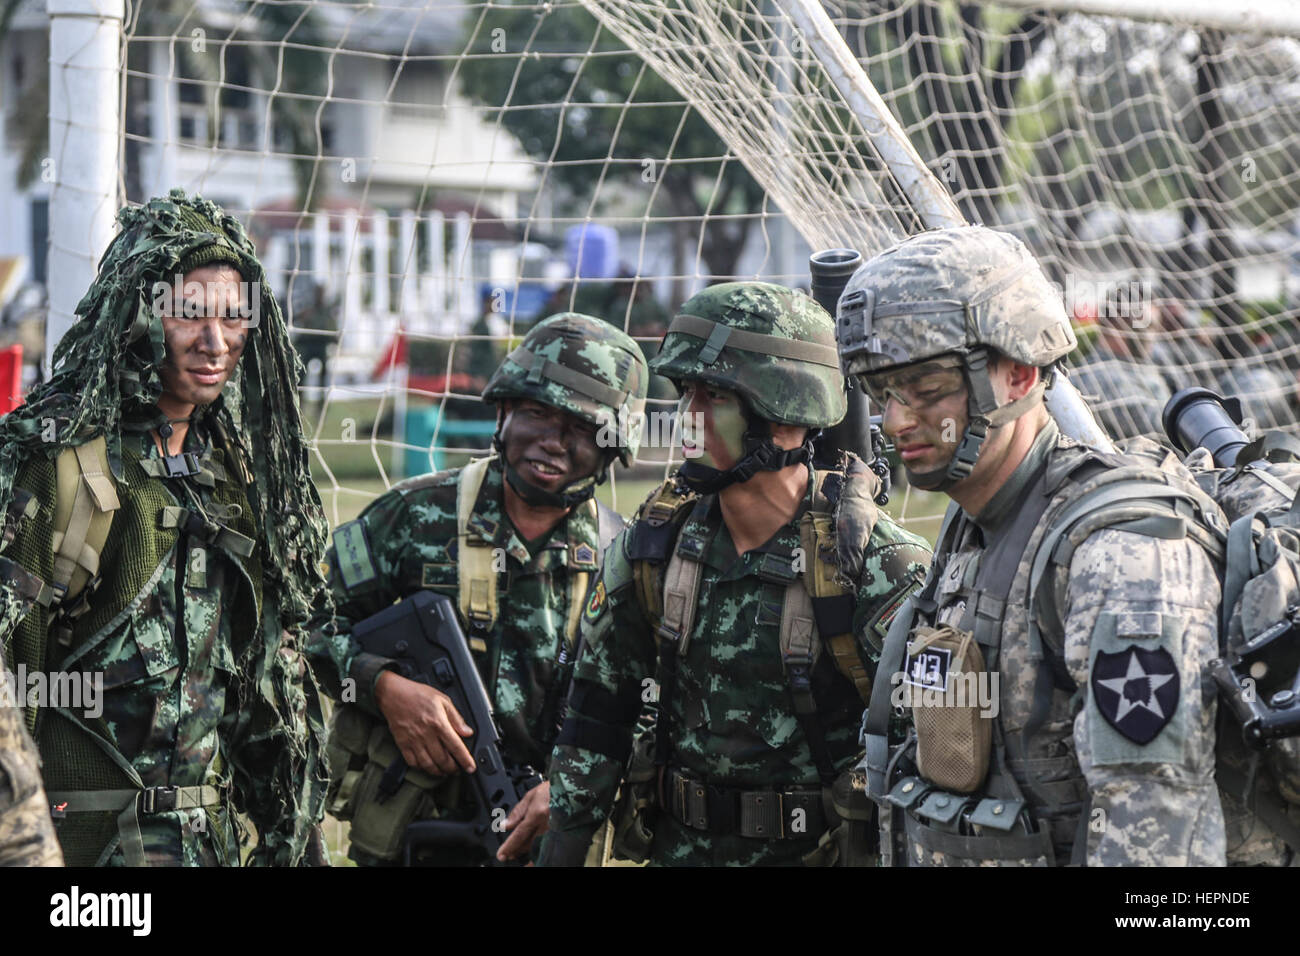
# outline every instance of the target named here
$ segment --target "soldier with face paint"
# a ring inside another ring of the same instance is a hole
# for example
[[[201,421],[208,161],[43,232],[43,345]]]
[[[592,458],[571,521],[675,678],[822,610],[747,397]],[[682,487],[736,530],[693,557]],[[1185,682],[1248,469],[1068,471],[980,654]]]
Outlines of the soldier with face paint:
[[[1075,341],[1061,301],[1024,245],[1008,234],[974,226],[923,232],[880,254],[859,268],[840,299],[837,335],[841,357],[868,392],[914,486],[947,493],[952,498],[928,578],[888,636],[864,728],[868,790],[882,808],[882,848],[893,865],[1223,865],[1224,822],[1214,780],[1215,698],[1201,683],[1203,668],[1217,653],[1218,580],[1212,558],[1223,517],[1181,464],[1152,443],[1136,440],[1120,452],[1098,450],[1061,435],[1042,398]],[[911,732],[900,738],[890,719],[902,709],[910,714]]]
[[[684,466],[641,507],[634,524],[613,543],[582,618],[583,651],[551,769],[551,824],[539,861],[545,865],[579,865],[593,834],[607,819],[622,781],[634,812],[615,821],[619,852],[660,865],[850,865],[874,860],[867,803],[847,772],[857,760],[857,730],[887,624],[929,564],[926,545],[875,510],[879,481],[860,460],[846,454],[827,472],[812,469],[812,442],[818,431],[840,422],[847,406],[829,316],[809,297],[769,283],[718,284],[685,302],[650,366],[679,388]],[[637,736],[637,755],[627,764],[643,702],[658,700],[654,734]]]
[[[363,652],[350,633],[353,624],[424,588],[448,594],[455,602],[501,728],[506,761],[544,770],[558,728],[583,600],[606,545],[625,522],[592,497],[616,458],[630,464],[638,446],[648,376],[644,357],[632,338],[597,318],[565,312],[538,323],[497,369],[482,396],[499,407],[493,455],[464,467],[402,481],[370,505],[359,518],[336,529],[328,560],[338,612],[317,619],[313,650],[323,683],[339,701],[330,738],[335,781],[330,812],[351,822],[351,857],[362,865],[391,865],[402,857],[407,825],[416,820],[473,816],[472,792],[462,776],[476,767],[463,739],[471,731],[444,693],[395,673],[395,663]],[[499,852],[503,860],[523,855],[546,824],[549,791],[545,783],[528,792],[504,825],[511,833]],[[484,862],[477,852],[443,846],[416,860],[423,864],[472,865]],[[608,427],[622,419],[633,427]]]
[[[316,688],[297,649],[310,607],[329,598],[319,568],[327,525],[310,477],[295,396],[299,370],[277,303],[242,226],[212,203],[177,191],[119,212],[120,229],[55,356],[54,376],[0,423],[0,500],[6,504],[0,577],[7,596],[0,622],[7,665],[47,676],[48,698],[27,699],[26,720],[42,756],[45,789],[68,865],[238,865],[253,839],[242,819],[257,827],[249,863],[292,865],[304,862],[325,808],[324,728]],[[71,682],[83,693],[66,697]]]

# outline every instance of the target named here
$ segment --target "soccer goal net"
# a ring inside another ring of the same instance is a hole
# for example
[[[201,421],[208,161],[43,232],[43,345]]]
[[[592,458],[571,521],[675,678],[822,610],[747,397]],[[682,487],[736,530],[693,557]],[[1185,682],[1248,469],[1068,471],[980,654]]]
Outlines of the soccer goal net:
[[[927,226],[964,220],[1008,228],[1028,241],[1058,285],[1080,332],[1071,377],[1113,435],[1156,434],[1165,397],[1194,383],[1241,397],[1252,427],[1293,427],[1300,361],[1296,298],[1300,260],[1300,27],[1284,5],[1224,24],[1199,3],[1051,2],[1028,6],[922,0],[817,3],[812,0],[568,0],[519,2],[203,0],[134,6],[124,31],[121,188],[134,201],[179,185],[212,197],[250,224],[309,370],[301,394],[315,440],[314,470],[336,521],[400,478],[455,464],[488,447],[495,419],[476,398],[498,362],[538,318],[569,308],[598,315],[629,331],[651,356],[677,305],[712,281],[752,277],[807,288],[809,252],[839,245],[870,255]],[[670,437],[651,428],[636,469],[614,476],[615,506],[627,513],[671,465]],[[671,409],[669,383],[653,382],[649,411]],[[933,507],[895,502],[930,534]]]

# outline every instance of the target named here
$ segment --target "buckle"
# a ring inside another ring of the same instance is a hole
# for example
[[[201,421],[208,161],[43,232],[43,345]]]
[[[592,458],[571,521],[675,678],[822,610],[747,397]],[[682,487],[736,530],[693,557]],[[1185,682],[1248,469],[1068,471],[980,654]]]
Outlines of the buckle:
[[[200,470],[197,455],[192,452],[185,452],[175,455],[166,455],[163,459],[168,478],[181,477],[186,477],[198,474]]]
[[[137,798],[137,803],[141,812],[151,814],[175,810],[178,802],[178,787],[174,786],[147,788],[141,792]]]

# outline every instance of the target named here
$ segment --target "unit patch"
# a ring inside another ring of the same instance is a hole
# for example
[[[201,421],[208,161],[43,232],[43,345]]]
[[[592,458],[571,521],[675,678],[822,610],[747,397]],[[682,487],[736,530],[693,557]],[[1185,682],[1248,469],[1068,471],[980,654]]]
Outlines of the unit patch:
[[[600,615],[606,603],[606,588],[603,579],[598,581],[592,591],[585,610],[585,614],[588,621],[595,621]]]
[[[904,679],[905,683],[922,689],[947,692],[948,687],[948,675],[952,657],[952,649],[929,646],[909,657]]]
[[[1173,659],[1167,650],[1161,647],[1150,650],[1132,645],[1117,653],[1099,652],[1092,667],[1091,686],[1097,710],[1116,731],[1135,743],[1144,745],[1152,741],[1170,721],[1177,709],[1179,698],[1179,676]]]
[[[332,535],[339,569],[345,588],[351,590],[376,578],[377,572],[372,559],[364,525],[359,519],[342,524]]]

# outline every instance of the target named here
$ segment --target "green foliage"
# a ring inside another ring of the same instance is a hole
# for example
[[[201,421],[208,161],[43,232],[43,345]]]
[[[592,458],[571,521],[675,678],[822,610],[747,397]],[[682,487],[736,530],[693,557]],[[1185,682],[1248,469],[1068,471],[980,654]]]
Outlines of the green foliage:
[[[761,205],[765,193],[738,161],[723,162],[728,149],[699,113],[683,102],[681,95],[578,5],[539,8],[535,3],[512,0],[473,12],[466,20],[465,56],[456,72],[462,90],[474,101],[492,108],[487,121],[500,121],[530,155],[552,163],[546,176],[576,197],[588,197],[606,183],[617,182],[643,188],[648,202],[658,181],[657,197],[677,216],[700,217],[706,214],[751,213]],[[710,223],[703,238],[702,256],[716,275],[730,274],[752,220],[741,219]],[[627,191],[620,190],[617,198],[627,201]]]

